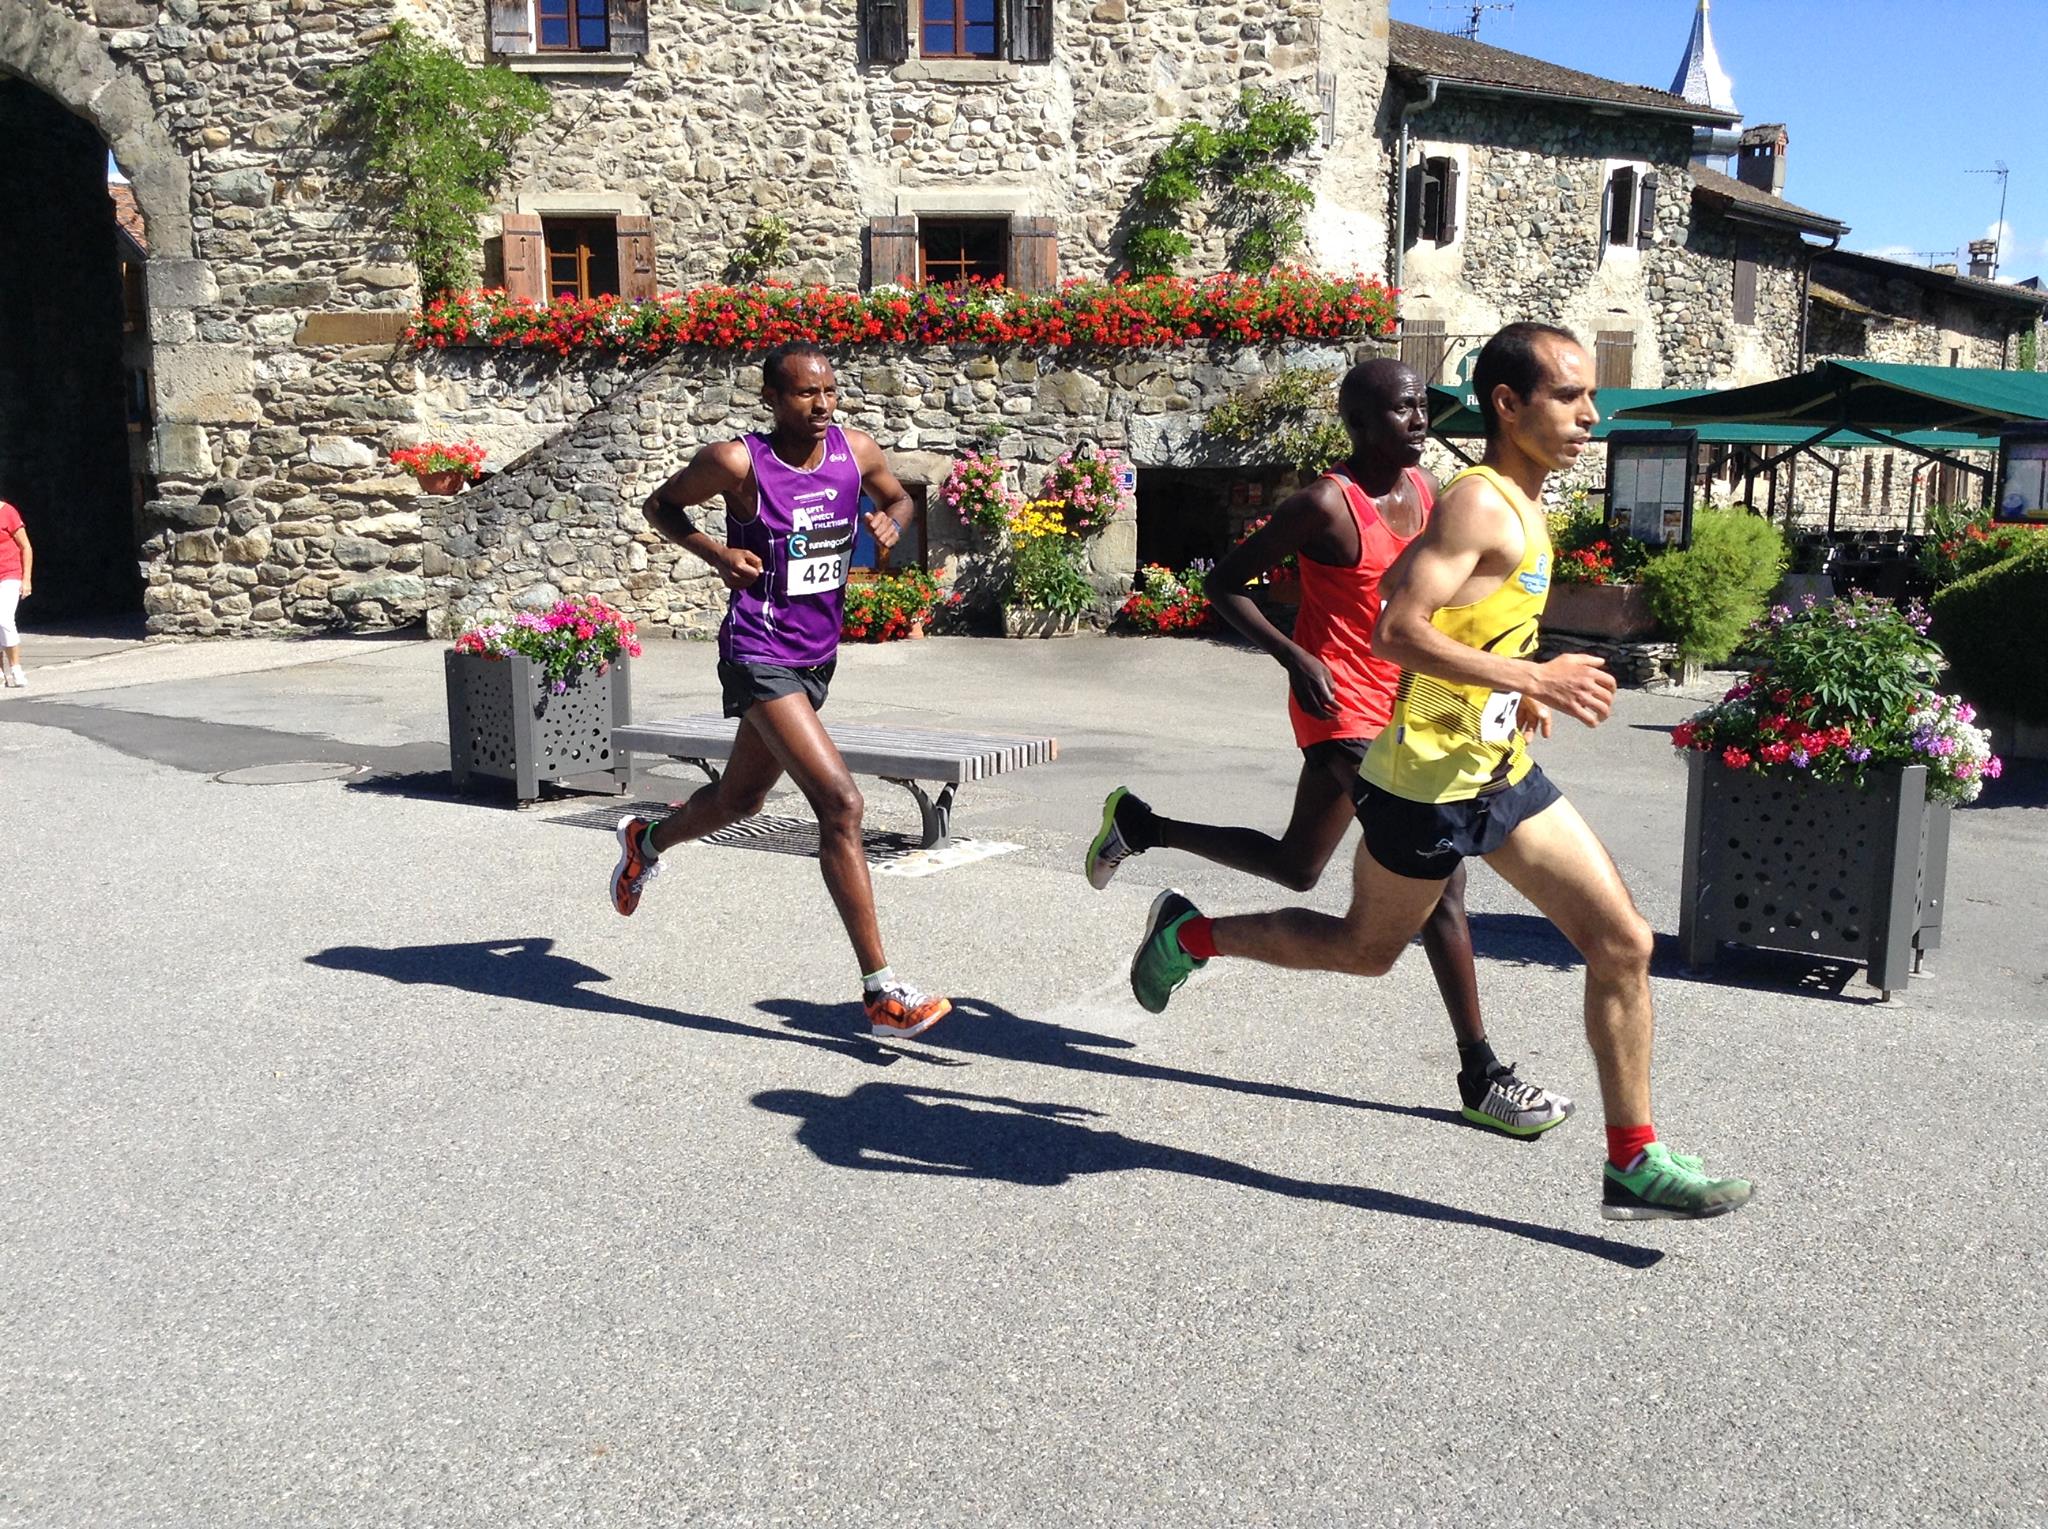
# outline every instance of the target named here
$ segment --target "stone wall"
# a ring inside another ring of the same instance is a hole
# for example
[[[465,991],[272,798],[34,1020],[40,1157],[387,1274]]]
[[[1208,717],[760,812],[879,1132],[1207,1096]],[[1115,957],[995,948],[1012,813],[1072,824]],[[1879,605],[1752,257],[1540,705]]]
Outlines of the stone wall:
[[[528,376],[520,393],[570,417],[584,395],[605,399],[502,473],[450,500],[424,500],[429,631],[447,636],[482,616],[575,594],[598,594],[630,612],[648,631],[707,636],[723,611],[725,593],[710,571],[649,531],[639,511],[646,497],[702,444],[763,427],[758,362],[724,356],[678,355],[637,373],[572,366]],[[1180,351],[1056,359],[942,347],[849,355],[838,365],[842,423],[873,433],[907,486],[941,484],[958,451],[991,446],[1021,467],[1023,488],[1033,489],[1056,456],[1082,442],[1115,447],[1140,467],[1227,465],[1233,454],[1213,449],[1199,432],[1207,410],[1282,366],[1342,367],[1378,347],[1253,348],[1205,344]],[[423,395],[452,416],[509,415],[494,353],[456,351],[436,356],[423,377]],[[1118,522],[1093,544],[1093,571],[1106,590],[1127,583],[1136,566],[1136,526]],[[927,520],[930,564],[944,582],[955,579],[971,546],[965,533],[935,508]],[[1140,502],[1139,514],[1171,514],[1173,506]],[[723,516],[714,508],[704,522],[720,535]]]
[[[1112,270],[1132,191],[1152,154],[1182,120],[1222,121],[1246,85],[1280,86],[1314,109],[1317,68],[1342,69],[1335,146],[1317,149],[1301,166],[1319,193],[1310,258],[1326,268],[1376,270],[1384,236],[1379,147],[1373,132],[1386,65],[1386,0],[1216,0],[1190,5],[1164,0],[1053,0],[1055,53],[1048,63],[911,58],[892,68],[861,60],[856,6],[796,0],[653,0],[648,55],[597,71],[537,55],[509,62],[545,82],[557,102],[551,122],[523,141],[506,183],[505,211],[620,212],[652,219],[659,282],[666,290],[720,277],[750,220],[771,212],[792,225],[792,257],[780,275],[850,287],[866,279],[865,233],[871,218],[907,214],[1013,214],[1057,219],[1062,275],[1100,277]],[[429,2],[440,32],[482,59],[489,39],[483,0]],[[1221,235],[1200,228],[1193,271],[1224,266]]]

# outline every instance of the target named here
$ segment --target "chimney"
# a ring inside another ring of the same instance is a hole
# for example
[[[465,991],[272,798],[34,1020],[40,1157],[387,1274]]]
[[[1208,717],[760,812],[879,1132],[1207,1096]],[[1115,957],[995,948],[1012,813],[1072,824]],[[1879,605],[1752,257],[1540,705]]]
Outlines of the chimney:
[[[1789,139],[1784,124],[1763,124],[1743,131],[1737,162],[1737,178],[1742,182],[1774,196],[1783,196],[1786,170],[1785,162]]]
[[[1996,280],[1996,262],[1997,242],[1988,238],[1971,241],[1968,246],[1969,264],[1969,275],[1974,278]]]
[[[1954,261],[1948,262],[1936,262],[1930,267],[1934,273],[1953,276],[1959,274],[1958,266]]]

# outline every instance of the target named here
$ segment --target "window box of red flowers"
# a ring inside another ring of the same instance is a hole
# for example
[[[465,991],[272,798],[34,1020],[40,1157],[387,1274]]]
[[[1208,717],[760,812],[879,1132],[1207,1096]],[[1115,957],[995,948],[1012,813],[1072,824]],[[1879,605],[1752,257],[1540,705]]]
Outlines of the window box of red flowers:
[[[512,781],[520,804],[537,801],[543,781],[608,772],[619,793],[631,786],[631,758],[613,749],[613,730],[631,721],[627,660],[641,653],[634,623],[598,599],[563,599],[550,608],[486,621],[462,633],[446,656],[445,669],[452,781],[460,791],[476,776]]]
[[[1744,643],[1756,666],[1719,701],[1675,728],[1672,741],[1687,757],[1689,779],[1679,934],[1687,964],[1706,967],[1727,944],[1858,962],[1885,996],[1906,985],[1925,951],[1940,945],[1951,810],[1972,800],[2002,768],[1968,705],[1933,688],[1942,660],[1919,609],[1860,595],[1850,599],[1775,607]]]
[[[1553,553],[1552,580],[1542,621],[1545,630],[1625,642],[1649,636],[1658,628],[1645,588],[1639,583],[1626,581],[1627,570],[1612,544],[1603,538],[1579,547],[1558,549]]]

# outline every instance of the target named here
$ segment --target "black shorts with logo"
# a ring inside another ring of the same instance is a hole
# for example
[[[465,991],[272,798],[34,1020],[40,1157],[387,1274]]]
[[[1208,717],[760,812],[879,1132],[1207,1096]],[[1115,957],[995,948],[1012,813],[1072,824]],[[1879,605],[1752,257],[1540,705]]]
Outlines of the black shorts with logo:
[[[1340,771],[1348,777],[1356,775],[1373,741],[1371,737],[1325,739],[1302,747],[1301,752],[1305,763],[1319,770]]]
[[[1442,803],[1417,802],[1390,793],[1360,778],[1353,788],[1353,801],[1368,850],[1379,864],[1396,875],[1436,881],[1450,877],[1464,857],[1490,855],[1521,824],[1561,800],[1561,793],[1534,764],[1518,784],[1465,800]]]
[[[738,663],[720,660],[717,667],[723,694],[723,716],[739,719],[756,703],[800,693],[808,698],[815,713],[823,708],[836,667],[836,660],[821,665],[797,667],[760,663]]]

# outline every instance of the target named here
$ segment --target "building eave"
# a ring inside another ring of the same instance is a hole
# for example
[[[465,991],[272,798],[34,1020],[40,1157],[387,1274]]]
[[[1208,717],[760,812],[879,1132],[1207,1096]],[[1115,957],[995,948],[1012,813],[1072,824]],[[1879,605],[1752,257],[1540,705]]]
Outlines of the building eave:
[[[1426,87],[1433,81],[1441,90],[1583,108],[1597,115],[1634,115],[1694,125],[1733,126],[1742,120],[1739,114],[1689,105],[1668,107],[1658,104],[1631,102],[1583,94],[1527,88],[1473,80],[1398,65],[1392,71]]]

